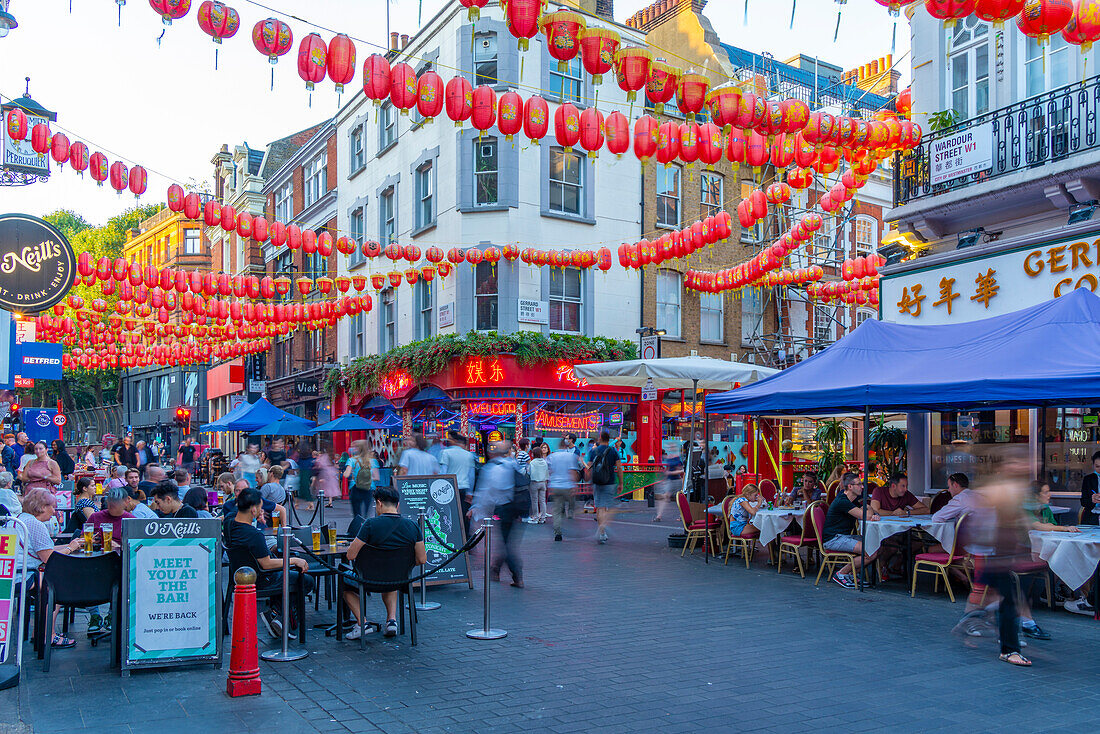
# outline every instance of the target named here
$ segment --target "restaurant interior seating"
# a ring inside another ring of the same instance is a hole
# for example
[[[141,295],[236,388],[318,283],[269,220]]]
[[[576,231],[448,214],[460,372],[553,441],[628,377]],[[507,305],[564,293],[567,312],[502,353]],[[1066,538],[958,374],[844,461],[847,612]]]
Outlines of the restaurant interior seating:
[[[119,665],[121,555],[111,552],[96,556],[86,557],[55,552],[50,555],[45,564],[42,585],[36,607],[39,616],[35,631],[38,638],[39,656],[43,658],[43,671],[48,672],[50,667],[54,619],[52,611],[54,605],[61,605],[60,614],[65,614],[69,608],[84,608],[108,603],[111,609],[110,654],[112,667]]]

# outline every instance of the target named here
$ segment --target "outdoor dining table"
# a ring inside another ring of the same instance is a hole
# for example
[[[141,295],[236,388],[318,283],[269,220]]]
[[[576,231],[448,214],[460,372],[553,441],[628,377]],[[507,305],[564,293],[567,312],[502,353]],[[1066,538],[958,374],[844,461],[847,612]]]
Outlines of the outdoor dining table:
[[[1100,562],[1100,526],[1080,526],[1081,533],[1073,533],[1050,531],[1029,531],[1032,551],[1047,563],[1053,573],[1072,589],[1077,589],[1087,581],[1095,573]]]
[[[923,530],[933,537],[946,548],[950,547],[955,531],[955,522],[933,522],[928,514],[908,517],[892,516],[884,517],[876,521],[867,521],[866,526],[866,553],[870,555],[877,552],[886,538],[915,529]]]
[[[801,519],[805,513],[805,509],[789,508],[776,508],[774,509],[761,509],[756,512],[751,521],[752,525],[760,530],[759,542],[765,546],[771,543],[780,535],[794,522]]]

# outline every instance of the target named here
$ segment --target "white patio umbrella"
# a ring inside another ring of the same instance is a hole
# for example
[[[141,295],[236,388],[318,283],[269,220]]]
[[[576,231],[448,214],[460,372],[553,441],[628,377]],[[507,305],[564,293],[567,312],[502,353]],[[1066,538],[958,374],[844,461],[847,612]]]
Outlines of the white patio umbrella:
[[[777,373],[776,369],[755,365],[704,357],[678,357],[672,358],[645,359],[575,365],[574,370],[575,375],[594,384],[614,386],[647,387],[666,390],[692,390],[693,406],[688,462],[684,480],[686,485],[694,465],[695,423],[698,390],[731,390],[738,384],[752,383]],[[709,524],[709,513],[705,513],[706,519]],[[709,562],[709,545],[706,558]]]

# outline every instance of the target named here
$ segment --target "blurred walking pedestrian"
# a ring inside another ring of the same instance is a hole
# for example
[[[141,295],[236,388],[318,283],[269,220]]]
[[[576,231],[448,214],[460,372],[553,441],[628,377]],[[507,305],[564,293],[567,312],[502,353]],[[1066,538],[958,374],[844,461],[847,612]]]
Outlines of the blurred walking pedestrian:
[[[684,471],[684,462],[681,456],[666,451],[664,465],[665,472],[664,479],[653,489],[657,506],[657,511],[653,521],[660,523],[663,519],[663,514],[673,506],[673,500],[676,494],[683,487]]]
[[[470,524],[469,511],[472,503],[474,483],[476,472],[474,455],[466,449],[466,438],[456,431],[449,431],[446,446],[441,454],[441,471],[445,474],[451,474],[455,476],[463,514],[466,519],[466,525],[467,537],[470,533]]]
[[[341,497],[342,493],[336,467],[328,453],[323,451],[314,451],[314,489],[319,501],[326,501],[326,508],[333,508],[333,499]]]
[[[427,452],[428,444],[423,434],[417,433],[405,439],[405,449],[402,453],[396,472],[398,476],[412,475],[417,476],[435,475],[439,473],[439,464],[433,456]]]
[[[548,482],[553,505],[553,524],[556,541],[562,541],[562,526],[567,507],[572,508],[575,503],[574,494],[577,482],[583,467],[580,456],[574,452],[572,441],[567,437],[559,443],[559,449],[550,454],[547,460],[549,471],[549,478]],[[568,515],[572,516],[571,508]]]
[[[348,481],[350,502],[353,514],[365,519],[374,516],[374,503],[375,489],[380,478],[380,467],[367,441],[358,439],[348,449],[349,456],[343,475]]]
[[[496,516],[497,537],[492,547],[493,556],[490,562],[490,578],[499,582],[501,566],[507,565],[512,576],[511,585],[518,588],[524,587],[521,557],[519,551],[523,530],[522,518],[529,512],[529,493],[526,487],[517,490],[515,482],[519,469],[517,462],[508,456],[510,446],[508,442],[498,441],[490,444],[489,449],[490,458],[480,475],[470,512],[473,519],[477,520]]]
[[[602,431],[589,464],[590,479],[593,487],[593,501],[597,518],[597,526],[596,541],[601,544],[606,544],[609,538],[607,528],[612,518],[618,494],[622,493],[623,481],[623,471],[617,452],[609,445],[610,437],[608,431]]]
[[[532,447],[532,457],[528,464],[530,480],[529,490],[531,495],[531,519],[538,523],[544,523],[550,516],[547,510],[547,487],[549,475],[549,466],[545,458],[549,451],[545,444]]]

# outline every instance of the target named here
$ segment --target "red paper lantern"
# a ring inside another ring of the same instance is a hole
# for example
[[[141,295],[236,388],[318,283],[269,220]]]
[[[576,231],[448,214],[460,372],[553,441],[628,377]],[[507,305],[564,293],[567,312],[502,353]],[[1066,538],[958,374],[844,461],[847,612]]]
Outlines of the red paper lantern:
[[[173,184],[169,186],[167,193],[167,203],[170,210],[177,213],[183,211],[185,192],[183,188],[178,184]],[[72,156],[70,154],[70,161]]]
[[[686,122],[680,125],[680,150],[679,157],[690,166],[698,159],[698,144],[699,140],[698,127],[695,122]]]
[[[925,7],[929,14],[938,19],[948,22],[957,19],[965,18],[973,12],[977,0],[925,0]]]
[[[655,118],[648,115],[642,115],[635,123],[633,144],[635,155],[643,165],[657,153],[658,138],[660,125]]]
[[[493,126],[496,120],[496,94],[492,87],[485,85],[479,85],[473,92],[472,102],[471,123],[475,129],[484,132]]]
[[[1072,17],[1061,33],[1068,43],[1080,46],[1082,53],[1087,53],[1091,48],[1093,43],[1100,39],[1100,0],[1077,0]]]
[[[50,154],[54,161],[60,166],[69,161],[70,143],[66,135],[62,133],[57,133],[52,136],[50,147]]]
[[[663,113],[664,104],[670,101],[676,94],[680,70],[660,60],[650,62],[649,75],[646,85],[646,97],[654,106],[655,114],[659,115]]]
[[[419,76],[417,90],[417,111],[426,121],[430,122],[442,112],[444,105],[444,85],[442,79],[436,72],[429,70]]]
[[[327,54],[327,46],[321,36],[316,33],[311,33],[302,38],[299,47],[297,58],[297,67],[299,75],[305,82],[306,89],[312,91],[316,83],[324,80],[326,74]]]
[[[518,39],[518,47],[522,52],[529,49],[529,40],[539,33],[539,19],[542,15],[546,5],[546,0],[505,0],[503,7],[507,27],[510,33]]]
[[[677,90],[677,105],[689,121],[693,120],[696,113],[701,112],[705,106],[710,86],[708,79],[700,74],[690,72],[683,75],[680,79]]]
[[[982,21],[993,23],[998,27],[1005,21],[1018,15],[1022,10],[1026,0],[977,0],[973,12]]]
[[[206,226],[211,227],[218,225],[221,221],[222,215],[220,206],[216,201],[210,200],[203,205],[203,220]]]
[[[473,88],[470,82],[462,76],[456,76],[448,81],[445,90],[445,105],[448,116],[455,123],[456,127],[461,127],[464,121],[470,118],[472,111]]]
[[[216,0],[206,0],[200,5],[197,15],[198,23],[202,31],[211,36],[214,44],[221,44],[223,39],[232,37],[237,33],[240,23],[239,13],[234,9]],[[215,63],[215,69],[217,64],[217,52],[216,50]]]
[[[652,62],[652,54],[648,49],[637,47],[622,47],[616,52],[614,64],[619,87],[626,92],[628,101],[633,102],[636,98],[637,91],[646,87],[649,76],[649,69]]]
[[[481,250],[477,248],[471,248],[465,251],[465,260],[474,267],[481,262],[483,258],[483,254]]]
[[[410,244],[403,247],[402,250],[402,255],[404,259],[411,263],[416,263],[421,258],[421,250],[418,246]]]
[[[565,9],[560,9],[552,13],[544,15],[538,20],[547,41],[547,50],[550,56],[558,61],[558,70],[563,73],[569,69],[569,62],[576,58],[580,50],[579,34],[587,27],[584,17],[578,13]]]
[[[253,219],[252,215],[246,212],[242,212],[238,214],[237,223],[237,232],[240,237],[247,240],[252,237],[252,227]]]
[[[305,255],[313,255],[317,250],[317,233],[310,229],[304,229],[302,232],[302,250]]]
[[[348,236],[341,236],[336,241],[336,248],[341,254],[350,255],[354,253],[358,248],[358,246],[354,239]]]
[[[338,34],[330,41],[326,61],[327,72],[330,79],[334,82],[337,93],[342,93],[345,85],[351,82],[354,78],[356,66],[356,49],[354,44],[346,34]]]
[[[657,135],[656,158],[662,164],[667,166],[678,157],[680,150],[680,140],[681,136],[679,124],[667,120],[659,126]]]
[[[582,29],[579,34],[579,39],[582,63],[587,73],[592,76],[592,83],[597,86],[602,84],[604,74],[610,71],[614,66],[615,55],[621,44],[621,36],[611,29],[595,27]]]
[[[252,33],[252,38],[255,48],[261,53],[268,57],[269,63],[273,65],[277,64],[279,57],[286,54],[293,45],[293,34],[289,25],[275,18],[269,18],[255,24]]]
[[[714,122],[708,122],[697,127],[698,143],[698,157],[705,164],[711,167],[720,161],[723,155],[722,131]]]
[[[363,61],[363,89],[367,98],[373,100],[376,106],[389,97],[391,89],[391,68],[388,60],[382,54],[373,54]]]
[[[382,247],[380,243],[369,239],[368,241],[364,242],[361,249],[365,257],[376,258],[382,254]]]
[[[1017,26],[1024,35],[1037,39],[1040,45],[1044,45],[1051,34],[1059,32],[1068,25],[1074,14],[1074,5],[1073,0],[1027,0],[1017,19]]]
[[[725,128],[734,124],[737,117],[737,112],[741,101],[742,91],[736,84],[731,82],[711,90],[707,96],[707,102],[713,122],[720,127]]]
[[[33,126],[31,133],[31,147],[37,153],[44,156],[50,152],[51,144],[51,131],[47,123],[38,123]]]
[[[254,216],[252,223],[252,238],[259,243],[264,243],[269,239],[270,231],[269,233],[270,226],[268,220],[262,216]]]
[[[400,110],[401,115],[408,115],[408,110],[417,104],[418,80],[416,74],[412,67],[405,63],[399,63],[391,66],[391,82],[390,99],[394,107]]]
[[[460,264],[466,260],[466,255],[464,251],[456,247],[450,249],[447,254],[447,258],[448,262],[454,265]]]
[[[109,174],[109,163],[107,157],[102,153],[97,151],[90,156],[89,163],[90,174],[97,184],[102,186],[102,182],[108,178]],[[35,126],[36,130],[40,126]]]
[[[468,19],[472,22],[478,20],[480,17],[480,8],[483,8],[487,4],[488,0],[459,0],[460,4],[468,9]]]
[[[580,115],[580,130],[579,141],[581,145],[587,152],[590,158],[598,158],[599,150],[603,147],[604,139],[604,119],[601,113],[593,107],[587,107]]]
[[[733,127],[730,131],[726,151],[726,156],[729,161],[733,163],[741,163],[745,161],[747,141],[747,137],[743,131],[737,127]]]
[[[28,122],[27,117],[23,110],[16,108],[8,110],[6,116],[7,132],[10,138],[17,141],[25,140],[28,133]]]
[[[771,150],[770,158],[773,165],[778,169],[783,169],[790,165],[794,162],[795,152],[795,136],[788,134],[782,133],[775,136]]]
[[[177,20],[185,16],[190,11],[191,0],[149,0],[150,6],[161,16],[162,20],[165,25],[171,25],[173,20]]]
[[[129,176],[129,191],[137,198],[144,194],[147,189],[148,174],[145,168],[139,165],[135,165],[130,169]]]
[[[564,103],[557,108],[554,117],[555,136],[558,143],[568,152],[578,143],[580,135],[580,116],[575,106],[570,103]]]
[[[606,135],[608,150],[616,156],[620,156],[630,149],[629,122],[624,114],[616,110],[609,114],[604,122],[604,130]]]
[[[527,99],[524,104],[523,119],[523,129],[524,135],[537,145],[542,138],[547,134],[550,116],[547,102],[542,97],[535,95]]]
[[[887,7],[891,16],[898,17],[901,11],[901,7],[915,2],[917,0],[875,0],[881,5]]]
[[[524,121],[523,115],[524,107],[523,98],[517,93],[511,90],[500,96],[498,107],[498,129],[508,140],[512,140],[513,136],[522,130]]]

